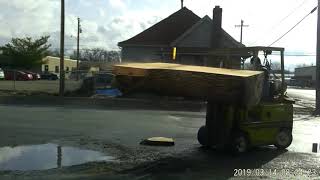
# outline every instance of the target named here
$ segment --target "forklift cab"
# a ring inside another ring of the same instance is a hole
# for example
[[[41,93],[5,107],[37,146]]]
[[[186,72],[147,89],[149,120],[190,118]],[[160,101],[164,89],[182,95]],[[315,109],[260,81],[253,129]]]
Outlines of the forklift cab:
[[[223,102],[209,101],[207,103],[206,125],[201,127],[198,132],[198,140],[200,144],[204,146],[225,147],[236,153],[242,153],[251,147],[263,145],[274,145],[280,149],[284,149],[291,145],[292,139],[293,115],[293,101],[286,100],[285,95],[286,87],[284,79],[284,48],[272,47],[262,47],[252,47],[228,49],[218,49],[211,52],[210,54],[216,56],[228,56],[226,57],[236,56],[241,57],[242,60],[250,58],[253,66],[252,70],[264,71],[265,75],[263,90],[263,94],[260,103],[251,107],[245,107],[234,104],[227,104]],[[270,76],[271,71],[271,64],[266,60],[268,55],[272,54],[274,52],[280,52],[281,60],[281,80],[274,76]],[[258,62],[259,60],[258,56],[260,52],[264,52],[265,58],[264,63]]]

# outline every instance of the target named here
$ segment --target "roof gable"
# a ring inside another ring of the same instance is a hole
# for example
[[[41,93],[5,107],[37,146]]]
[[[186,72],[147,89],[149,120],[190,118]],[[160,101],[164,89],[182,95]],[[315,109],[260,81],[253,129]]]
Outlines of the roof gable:
[[[211,18],[210,17],[206,15],[189,29],[174,41],[171,44],[172,47],[176,46],[179,47],[195,47],[210,48],[211,44],[212,23],[213,23]],[[224,30],[222,29],[222,34],[221,40],[222,44],[222,48],[229,48],[244,47],[244,45],[235,40],[235,39]]]
[[[176,46],[180,47],[179,46],[189,47],[187,46],[194,47],[209,47],[210,45],[210,38],[208,38],[211,34],[211,24],[212,22],[210,18],[206,15],[205,17],[200,20],[185,32],[170,44],[172,47]]]
[[[184,33],[201,19],[201,18],[185,7],[178,11],[161,21],[149,28],[135,36],[125,41],[123,41],[118,44],[119,46],[134,45],[164,45],[169,46],[171,42],[175,40]]]

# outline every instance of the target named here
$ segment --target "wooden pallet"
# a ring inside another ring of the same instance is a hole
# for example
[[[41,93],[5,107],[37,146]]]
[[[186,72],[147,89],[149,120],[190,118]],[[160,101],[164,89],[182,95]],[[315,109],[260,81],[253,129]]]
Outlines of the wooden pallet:
[[[154,92],[159,94],[169,96],[178,96],[194,98],[206,100],[217,101],[224,103],[231,103],[248,106],[259,104],[262,95],[263,77],[264,79],[263,72],[259,71],[238,70],[230,69],[206,67],[166,63],[131,63],[127,64],[114,65],[113,72],[116,76],[119,87],[123,92],[138,91],[143,91]]]

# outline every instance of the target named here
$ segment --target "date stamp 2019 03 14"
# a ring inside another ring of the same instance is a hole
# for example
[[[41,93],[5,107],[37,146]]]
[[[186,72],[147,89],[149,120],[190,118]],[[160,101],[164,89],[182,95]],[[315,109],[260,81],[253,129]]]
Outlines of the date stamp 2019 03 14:
[[[233,174],[234,177],[252,177],[257,176],[255,177],[264,176],[270,176],[268,177],[277,176],[303,176],[308,177],[315,176],[318,174],[316,170],[317,169],[306,169],[299,168],[295,169],[234,169]]]

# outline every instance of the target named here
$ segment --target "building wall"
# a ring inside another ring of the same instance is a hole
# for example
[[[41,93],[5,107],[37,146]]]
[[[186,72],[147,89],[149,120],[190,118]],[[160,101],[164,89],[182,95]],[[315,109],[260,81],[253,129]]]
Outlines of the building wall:
[[[163,61],[164,57],[164,55],[162,52],[166,49],[159,47],[123,47],[121,52],[122,62],[159,62]]]
[[[178,53],[176,61],[172,60],[171,48],[163,48],[161,51],[161,48],[143,47],[126,47],[122,48],[122,62],[169,62],[182,64],[193,65],[203,66],[216,67],[220,67],[221,63],[221,61],[227,61],[224,59],[211,58],[204,55],[179,55],[179,51]],[[240,60],[238,59],[231,58],[229,63],[224,63],[223,67],[236,69],[240,69]],[[161,53],[162,51],[167,53]]]
[[[317,80],[316,79],[316,66],[311,66],[307,67],[295,68],[295,77],[302,77],[311,76],[313,81]]]
[[[226,57],[219,57],[209,56],[204,58],[204,66],[214,67],[218,67],[232,69],[241,69],[241,60],[240,62],[239,58],[234,57],[230,57],[229,59]]]
[[[142,47],[126,47],[122,48],[122,62],[164,62],[175,63],[191,65],[198,65],[203,66],[205,61],[206,57],[202,56],[188,55],[181,55],[177,54],[176,61],[172,60],[172,49],[171,47],[165,48]]]
[[[53,57],[49,56],[43,59],[44,63],[44,64],[41,65],[41,71],[44,72],[46,71],[51,72],[58,74],[60,71],[60,58],[56,57]],[[65,70],[67,74],[69,70],[70,71],[77,69],[77,61],[75,60],[69,59],[65,59],[64,64],[64,70]],[[47,70],[46,68],[47,65]]]

